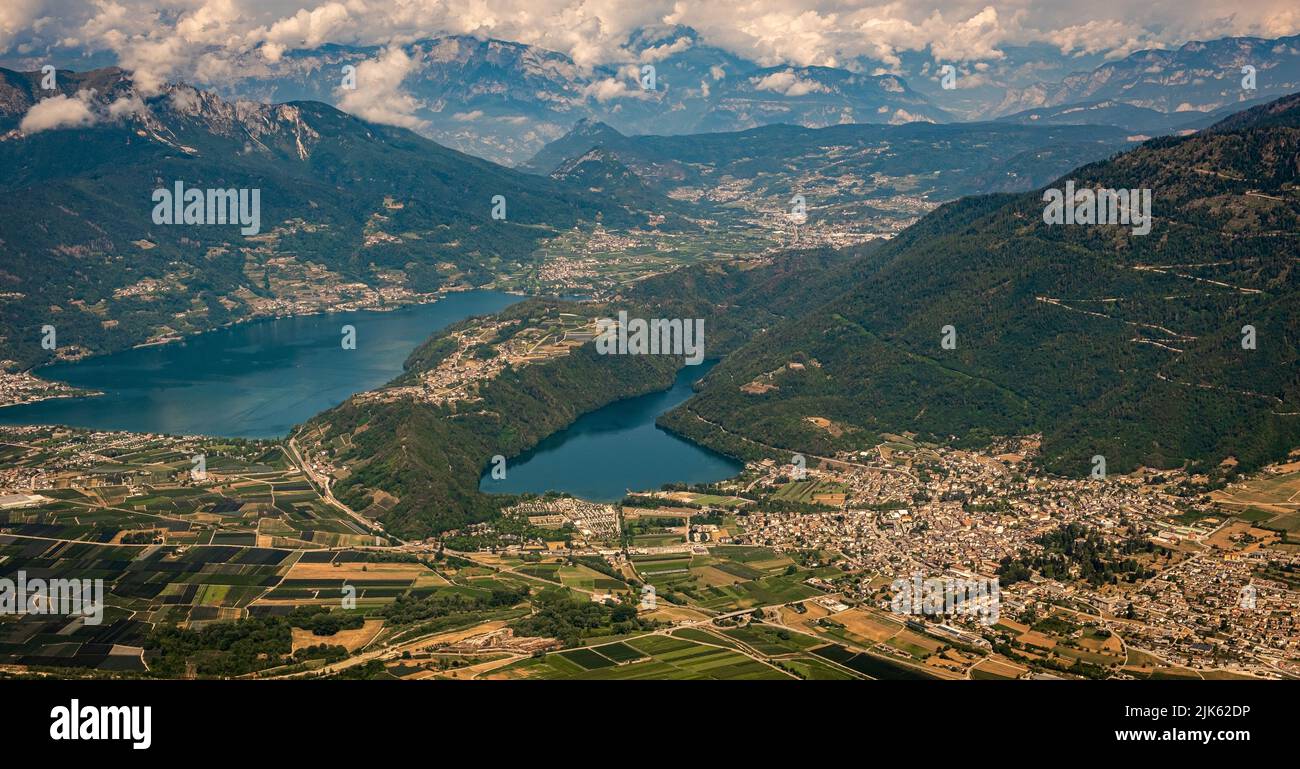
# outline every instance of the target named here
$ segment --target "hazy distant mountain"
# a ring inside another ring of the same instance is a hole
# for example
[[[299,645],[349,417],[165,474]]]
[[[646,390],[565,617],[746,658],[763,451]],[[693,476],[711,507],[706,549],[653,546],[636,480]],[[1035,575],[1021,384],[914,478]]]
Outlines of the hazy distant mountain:
[[[706,110],[695,127],[697,131],[721,131],[742,129],[777,123],[790,123],[814,128],[847,123],[866,123],[947,122],[951,116],[930,104],[924,97],[909,88],[902,78],[892,75],[871,76],[827,67],[786,67],[760,69],[740,78],[730,78],[720,84],[715,100]]]
[[[920,93],[934,105],[962,120],[981,120],[996,116],[994,111],[1010,89],[1022,89],[1036,84],[1057,82],[1074,73],[1091,69],[1106,62],[1104,51],[1063,53],[1059,46],[1038,42],[1021,45],[1003,45],[999,47],[1002,55],[998,58],[976,62],[945,62],[930,49],[899,52],[899,65],[895,72],[904,78],[910,87]],[[943,89],[941,79],[941,66],[953,63],[956,76],[953,89]],[[852,63],[858,71],[874,72],[883,69],[893,70],[876,61],[861,59]]]
[[[566,56],[532,46],[500,40],[483,40],[467,36],[452,36],[410,43],[402,49],[417,61],[419,69],[406,77],[401,87],[419,103],[411,117],[424,122],[415,129],[449,147],[502,163],[528,154],[547,141],[558,136],[578,118],[591,114],[582,91],[592,80]],[[337,105],[347,93],[342,87],[344,65],[358,66],[383,54],[381,48],[329,44],[318,49],[290,51],[275,65],[258,65],[264,74],[239,80],[232,84],[214,83],[210,87],[231,91],[231,95],[267,101],[311,99]]]
[[[597,148],[636,174],[648,187],[672,199],[754,213],[786,210],[793,195],[804,194],[810,222],[831,225],[876,223],[878,233],[910,222],[939,203],[966,195],[1002,191],[1022,191],[1038,186],[1081,164],[1107,157],[1131,144],[1126,130],[1110,126],[991,123],[878,125],[844,124],[819,129],[776,124],[739,132],[662,136],[626,136],[604,123],[583,120],[567,135],[549,144],[519,168],[544,175]]]
[[[944,121],[950,118],[895,75],[872,76],[823,67],[762,67],[700,42],[693,29],[674,27],[636,32],[627,43],[628,63],[583,69],[563,54],[524,44],[458,35],[414,42],[402,48],[418,62],[401,86],[419,102],[411,117],[423,122],[416,130],[448,146],[503,163],[522,162],[582,118],[604,121],[627,133],[672,134],[740,130],[779,122],[817,127],[846,122],[897,123],[915,120]],[[381,49],[330,44],[316,49],[289,52],[278,63],[250,62],[249,71],[261,73],[234,82],[209,84],[213,89],[265,101],[312,99],[337,104],[344,94],[340,89],[342,66],[380,57]],[[653,89],[641,87],[643,66],[654,67]]]
[[[584,118],[575,123],[572,129],[560,137],[548,143],[530,158],[516,165],[517,169],[539,174],[548,174],[566,160],[584,154],[592,148],[601,147],[625,147],[628,137],[603,122]]]
[[[1058,82],[1040,82],[1024,88],[1012,88],[989,114],[1003,116],[1028,110],[1086,103],[1120,103],[1166,113],[1207,112],[1265,98],[1272,98],[1300,90],[1300,35],[1271,40],[1245,37],[1224,38],[1205,42],[1190,42],[1174,50],[1145,50],[1088,71],[1074,73]],[[1243,89],[1243,66],[1254,66],[1256,90]]]
[[[1117,126],[1145,136],[1192,132],[1209,126],[1228,116],[1245,108],[1270,101],[1264,97],[1205,112],[1163,112],[1113,100],[1031,109],[1000,118],[995,122],[1015,123],[1023,125],[1076,125],[1081,124]]]
[[[1276,39],[1232,38],[1187,44],[1176,50],[1148,50],[1080,72],[1070,68],[1101,62],[1098,55],[1067,56],[1046,45],[1013,47],[983,70],[962,75],[955,90],[942,90],[938,83],[939,63],[926,54],[908,53],[894,74],[880,63],[861,58],[844,68],[784,66],[764,67],[704,42],[693,29],[678,26],[641,29],[629,37],[626,62],[583,69],[563,54],[519,43],[454,36],[414,42],[403,48],[420,63],[401,84],[420,104],[412,115],[424,123],[417,130],[450,147],[508,164],[521,163],[581,119],[603,122],[626,134],[681,134],[734,131],[778,123],[817,127],[846,123],[948,122],[955,118],[1006,117],[1032,110],[1065,107],[1081,111],[1055,114],[1052,122],[1106,123],[1147,134],[1209,125],[1216,110],[1237,108],[1300,89],[1300,37]],[[333,103],[339,100],[340,67],[380,56],[380,48],[332,45],[290,53],[275,65],[257,64],[266,74],[235,82],[237,94],[272,101],[309,98]],[[1256,66],[1256,91],[1241,89],[1242,65]],[[641,88],[642,66],[654,66],[654,90]]]
[[[444,145],[505,164],[522,163],[582,119],[604,122],[623,133],[668,135],[734,131],[780,123],[816,128],[845,123],[885,124],[1017,116],[1028,111],[1065,107],[1076,111],[1039,115],[1039,119],[1114,124],[1140,134],[1209,124],[1202,116],[1223,108],[1238,107],[1300,89],[1300,38],[1232,38],[1187,44],[1174,51],[1146,50],[1103,64],[1099,54],[1067,55],[1046,44],[1007,47],[1001,58],[975,67],[961,62],[957,89],[945,90],[939,86],[939,63],[930,51],[904,53],[896,66],[860,57],[840,67],[764,66],[707,43],[689,26],[655,26],[634,31],[623,48],[624,60],[591,67],[580,66],[564,54],[521,43],[461,35],[415,41],[400,47],[412,60],[410,69],[386,87],[399,88],[414,101],[401,111],[414,130]],[[197,84],[227,96],[270,102],[314,100],[338,105],[348,98],[341,68],[381,58],[385,48],[330,43],[313,49],[290,50],[273,63],[252,52],[240,66],[241,78]],[[1256,91],[1241,89],[1243,65],[1256,66]],[[653,67],[653,83],[642,84],[644,67]],[[1186,120],[1161,115],[1187,114]]]

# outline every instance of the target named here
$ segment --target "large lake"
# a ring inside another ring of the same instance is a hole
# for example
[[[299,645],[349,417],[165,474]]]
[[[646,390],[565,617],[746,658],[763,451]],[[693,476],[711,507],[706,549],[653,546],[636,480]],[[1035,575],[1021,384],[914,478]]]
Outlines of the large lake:
[[[256,321],[201,334],[167,345],[139,348],[71,363],[46,366],[35,372],[42,377],[105,393],[98,397],[50,400],[0,409],[0,424],[58,424],[96,429],[263,438],[285,436],[292,427],[360,392],[382,385],[400,373],[406,357],[435,331],[471,316],[498,312],[523,297],[494,291],[453,292],[435,303],[410,306],[387,312],[359,311]],[[341,344],[343,324],[356,328],[356,349],[344,350]]]
[[[657,417],[691,397],[693,383],[703,377],[716,362],[681,368],[672,387],[665,391],[618,401],[578,418],[569,428],[549,436],[530,451],[507,462],[506,479],[494,480],[486,472],[480,482],[480,490],[492,493],[510,493],[562,491],[587,500],[611,502],[623,498],[628,490],[654,490],[669,482],[702,483],[718,481],[737,475],[743,464],[682,439],[654,425]]]

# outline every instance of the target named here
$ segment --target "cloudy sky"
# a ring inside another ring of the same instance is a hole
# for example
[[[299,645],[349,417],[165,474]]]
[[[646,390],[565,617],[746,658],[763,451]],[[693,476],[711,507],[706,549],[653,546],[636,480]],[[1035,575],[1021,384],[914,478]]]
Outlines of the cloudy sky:
[[[839,0],[319,0],[0,0],[0,61],[33,63],[77,53],[96,53],[136,72],[137,83],[145,87],[173,78],[197,77],[206,81],[237,77],[251,56],[273,62],[287,50],[316,47],[324,43],[386,44],[451,33],[516,40],[563,52],[583,66],[628,61],[623,45],[632,31],[648,26],[681,24],[697,29],[704,41],[766,65],[784,64],[842,66],[858,56],[896,67],[900,54],[926,51],[937,60],[974,62],[1001,60],[1005,47],[1044,42],[1071,56],[1099,54],[1114,58],[1141,48],[1174,46],[1190,40],[1236,35],[1279,36],[1300,33],[1300,4],[1293,0],[1086,0],[938,0],[932,3]]]

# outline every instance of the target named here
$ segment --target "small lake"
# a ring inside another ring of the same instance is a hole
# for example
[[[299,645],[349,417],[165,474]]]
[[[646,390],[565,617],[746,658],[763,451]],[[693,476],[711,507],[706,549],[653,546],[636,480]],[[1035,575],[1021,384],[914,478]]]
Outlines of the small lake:
[[[55,399],[0,409],[0,424],[59,424],[93,429],[253,438],[283,437],[298,424],[360,392],[380,386],[399,374],[408,355],[437,330],[471,316],[498,312],[524,297],[495,291],[452,292],[435,303],[409,306],[390,311],[359,311],[253,321],[189,337],[178,343],[141,348],[40,368],[36,375],[105,394],[97,397]],[[345,350],[341,345],[343,324],[356,328],[356,349]]]
[[[706,374],[717,362],[713,361],[681,368],[669,390],[617,401],[578,418],[571,426],[542,440],[533,450],[507,461],[506,479],[494,480],[486,472],[480,482],[480,490],[491,493],[540,493],[559,490],[592,501],[614,502],[623,498],[628,490],[656,490],[666,483],[710,483],[732,477],[741,471],[742,463],[677,437],[654,424],[657,417],[688,399],[693,394],[692,385]]]

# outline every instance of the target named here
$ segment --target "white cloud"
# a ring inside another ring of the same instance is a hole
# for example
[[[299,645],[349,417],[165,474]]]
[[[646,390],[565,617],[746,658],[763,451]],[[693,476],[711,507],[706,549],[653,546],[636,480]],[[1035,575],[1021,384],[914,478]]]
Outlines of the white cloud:
[[[805,95],[810,93],[823,92],[827,90],[825,86],[813,80],[798,77],[795,73],[787,70],[770,74],[761,78],[750,78],[756,90],[776,92],[789,97],[796,97]]]
[[[1121,57],[1142,47],[1145,35],[1140,27],[1115,20],[1098,20],[1094,19],[1082,24],[1065,27],[1047,34],[1047,41],[1059,47],[1062,54],[1090,54],[1111,51]]]
[[[61,94],[39,100],[31,106],[20,122],[19,130],[30,135],[43,131],[70,128],[82,128],[106,122],[117,122],[147,112],[148,108],[139,95],[132,93],[121,96],[110,102],[93,90],[80,90],[73,97]]]
[[[903,124],[913,122],[935,122],[924,116],[913,114],[906,110],[898,108],[890,118],[889,123],[895,125]]]
[[[189,114],[196,113],[201,103],[200,95],[197,90],[191,87],[180,87],[171,91],[168,97],[172,109],[180,113]]]
[[[638,86],[629,88],[628,81],[614,78],[604,78],[588,84],[582,91],[583,97],[594,98],[597,102],[604,103],[615,99],[630,98],[636,98],[640,99],[647,98],[647,94]]]
[[[0,56],[17,52],[28,59],[55,44],[114,53],[147,96],[168,80],[203,75],[216,79],[247,75],[250,59],[273,64],[289,51],[331,42],[385,47],[449,33],[515,40],[568,54],[580,67],[625,63],[635,57],[624,48],[632,31],[680,23],[696,29],[702,45],[715,45],[768,66],[851,66],[860,56],[897,71],[902,52],[929,50],[936,59],[953,62],[997,61],[1006,45],[1045,41],[1073,54],[1103,53],[1112,58],[1146,46],[1175,46],[1190,40],[1235,35],[1281,36],[1300,32],[1300,9],[1293,0],[1239,0],[1225,13],[1221,0],[1089,0],[940,0],[933,4],[881,0],[637,0],[273,0],[0,0]],[[690,38],[682,36],[641,53],[644,62],[657,61],[691,46]]]
[[[5,0],[0,5],[0,51],[7,49],[17,40],[21,33],[30,28],[35,21],[42,4],[39,0]]]
[[[364,12],[364,5],[357,3],[328,2],[311,10],[301,8],[295,13],[249,35],[248,40],[260,40],[265,43],[262,49],[263,55],[270,61],[277,61],[284,50],[294,48],[315,48],[324,43],[346,38],[345,31],[352,27],[351,9]]]
[[[73,98],[62,94],[43,99],[35,103],[24,116],[19,127],[22,132],[29,135],[48,130],[88,126],[94,124],[97,118],[90,101],[92,94],[85,91],[79,91]]]
[[[647,48],[642,51],[639,56],[640,62],[649,63],[657,62],[688,49],[693,45],[689,37],[681,37],[673,42]]]
[[[421,67],[418,57],[409,55],[399,47],[392,46],[382,51],[378,58],[366,61],[357,66],[355,89],[337,88],[335,92],[339,99],[339,108],[371,122],[417,129],[425,127],[425,122],[414,114],[423,104],[401,88],[402,81]]]
[[[140,96],[132,94],[118,98],[107,106],[106,111],[109,118],[115,120],[144,113],[147,109]]]

